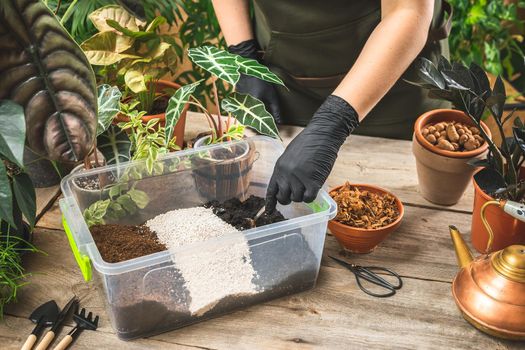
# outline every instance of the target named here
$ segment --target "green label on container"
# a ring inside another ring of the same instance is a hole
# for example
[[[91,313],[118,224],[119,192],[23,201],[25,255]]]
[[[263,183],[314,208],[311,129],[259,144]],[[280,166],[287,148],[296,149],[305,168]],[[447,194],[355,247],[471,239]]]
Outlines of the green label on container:
[[[68,224],[64,216],[62,216],[62,223],[68,239],[70,246],[75,258],[78,265],[79,266],[83,276],[86,281],[90,281],[92,277],[92,272],[91,265],[89,257],[81,253],[78,248],[72,234]]]

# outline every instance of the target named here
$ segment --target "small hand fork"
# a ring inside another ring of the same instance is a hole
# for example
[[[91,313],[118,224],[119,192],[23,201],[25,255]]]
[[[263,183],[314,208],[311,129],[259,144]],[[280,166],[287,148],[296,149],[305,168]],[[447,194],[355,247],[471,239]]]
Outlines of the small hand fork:
[[[86,309],[84,308],[81,309],[80,313],[78,313],[78,304],[73,316],[76,325],[60,342],[53,350],[63,350],[67,348],[80,334],[84,330],[96,330],[98,326],[99,316],[96,316],[93,321],[93,313],[90,311],[86,318]]]

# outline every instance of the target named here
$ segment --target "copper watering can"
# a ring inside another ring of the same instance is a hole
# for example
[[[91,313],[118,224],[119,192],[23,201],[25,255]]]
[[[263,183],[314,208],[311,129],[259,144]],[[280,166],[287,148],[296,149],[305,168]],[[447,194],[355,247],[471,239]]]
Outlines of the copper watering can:
[[[454,244],[460,270],[454,279],[452,286],[452,292],[456,303],[466,320],[481,331],[497,337],[516,340],[525,340],[525,245],[514,245],[490,254],[494,237],[492,230],[485,217],[485,209],[491,205],[498,205],[508,214],[520,220],[525,221],[525,205],[510,201],[489,201],[481,208],[481,218],[489,234],[486,253],[474,259],[469,249],[455,226],[449,226],[451,237]]]

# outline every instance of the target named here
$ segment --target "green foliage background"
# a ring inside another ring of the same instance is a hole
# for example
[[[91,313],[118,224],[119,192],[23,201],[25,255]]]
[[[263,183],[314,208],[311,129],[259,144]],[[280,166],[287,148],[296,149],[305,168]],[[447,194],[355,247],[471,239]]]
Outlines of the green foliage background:
[[[462,62],[467,65],[474,61],[487,71],[495,75],[501,75],[510,81],[514,80],[515,85],[522,91],[525,87],[525,74],[524,53],[525,49],[523,20],[519,20],[518,9],[525,8],[525,0],[519,0],[515,3],[505,4],[503,0],[448,0],[454,9],[453,24],[449,39],[451,60]]]
[[[178,29],[177,35],[180,40],[180,46],[174,48],[179,52],[184,52],[187,48],[205,45],[211,45],[225,48],[226,45],[221,33],[211,0],[142,0],[145,10],[147,22],[151,21],[158,15],[165,17],[170,26],[176,25]],[[88,17],[90,13],[101,7],[112,4],[118,4],[118,0],[44,0],[51,9],[56,11],[57,16],[61,18],[65,15],[68,8],[73,4],[74,8],[63,23],[66,28],[79,44],[97,32]],[[212,85],[209,80],[210,74],[194,64],[192,68],[180,73],[175,79],[182,85],[205,79],[208,83],[200,85],[194,95],[204,102],[206,96],[211,101],[212,93]],[[216,83],[221,97],[225,97],[231,88],[220,81]],[[184,55],[181,59],[187,59]],[[59,3],[58,12],[56,10]]]

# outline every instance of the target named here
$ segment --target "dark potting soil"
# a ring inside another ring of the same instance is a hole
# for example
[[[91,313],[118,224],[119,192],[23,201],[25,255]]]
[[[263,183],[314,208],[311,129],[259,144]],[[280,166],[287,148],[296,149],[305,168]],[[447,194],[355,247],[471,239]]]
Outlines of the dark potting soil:
[[[115,302],[110,307],[119,338],[127,340],[149,336],[228,313],[259,303],[314,288],[318,270],[318,260],[299,230],[287,233],[283,239],[272,240],[267,237],[262,239],[260,243],[252,245],[250,253],[257,276],[253,280],[260,292],[254,295],[230,296],[223,299],[212,309],[201,316],[190,315],[188,308],[191,298],[189,294],[182,286],[182,277],[177,268],[168,266],[150,271],[134,271],[126,274],[109,276],[107,283],[117,287],[112,290],[112,298]],[[272,256],[271,262],[267,257]],[[146,272],[151,276],[145,277]]]
[[[258,212],[265,204],[265,199],[253,195],[243,202],[236,198],[229,199],[221,203],[217,201],[212,201],[206,204],[205,207],[212,207],[214,213],[226,222],[230,224],[239,230],[244,230],[252,228],[250,221],[246,218],[254,218]],[[265,213],[259,217],[255,223],[257,227],[263,226],[269,224],[286,220],[282,214],[277,210],[275,210],[271,213]]]
[[[100,179],[98,175],[90,175],[92,176],[87,176],[79,177],[74,179],[75,184],[79,187],[86,190],[99,190],[100,188]],[[108,183],[112,183],[115,179],[113,175],[109,173],[108,178]]]
[[[136,226],[128,225],[107,224],[103,225],[94,225],[89,228],[97,247],[104,261],[111,263],[119,262],[147,255],[166,250],[165,245],[159,243],[156,234],[149,230],[148,226],[142,225]]]
[[[299,228],[285,233],[280,233],[272,237],[261,237],[250,242],[250,254],[255,274],[252,281],[257,287],[258,293],[251,295],[229,296],[219,301],[211,310],[200,316],[192,315],[188,309],[191,299],[189,293],[184,287],[184,280],[179,270],[169,261],[161,266],[149,267],[118,275],[108,275],[105,280],[106,285],[111,286],[111,313],[119,338],[127,340],[149,336],[211,318],[262,302],[313,288],[317,277],[319,261]],[[101,250],[101,246],[110,250],[116,246],[120,252],[128,250],[133,251],[140,256],[145,254],[144,248],[135,249],[128,246],[129,242],[125,238],[123,244],[120,240],[105,237],[112,234],[123,235],[135,235],[139,241],[144,241],[143,231],[137,232],[141,226],[109,225],[98,225],[91,228],[95,241],[101,237],[108,241],[97,246],[106,261],[110,261]],[[247,215],[253,217],[264,204],[264,198],[252,196],[243,203],[236,199],[231,199],[222,203],[212,202],[207,204],[220,212],[219,217],[235,226],[243,225],[242,221]],[[281,213],[276,212],[260,221],[259,225],[285,220]],[[124,258],[120,253],[115,259],[125,260],[136,255]],[[160,252],[165,247],[157,243]],[[150,232],[146,236],[150,237],[154,234]]]
[[[147,113],[150,115],[154,115],[158,114],[165,113],[168,105],[169,97],[163,95],[158,97],[154,100],[151,110]]]

